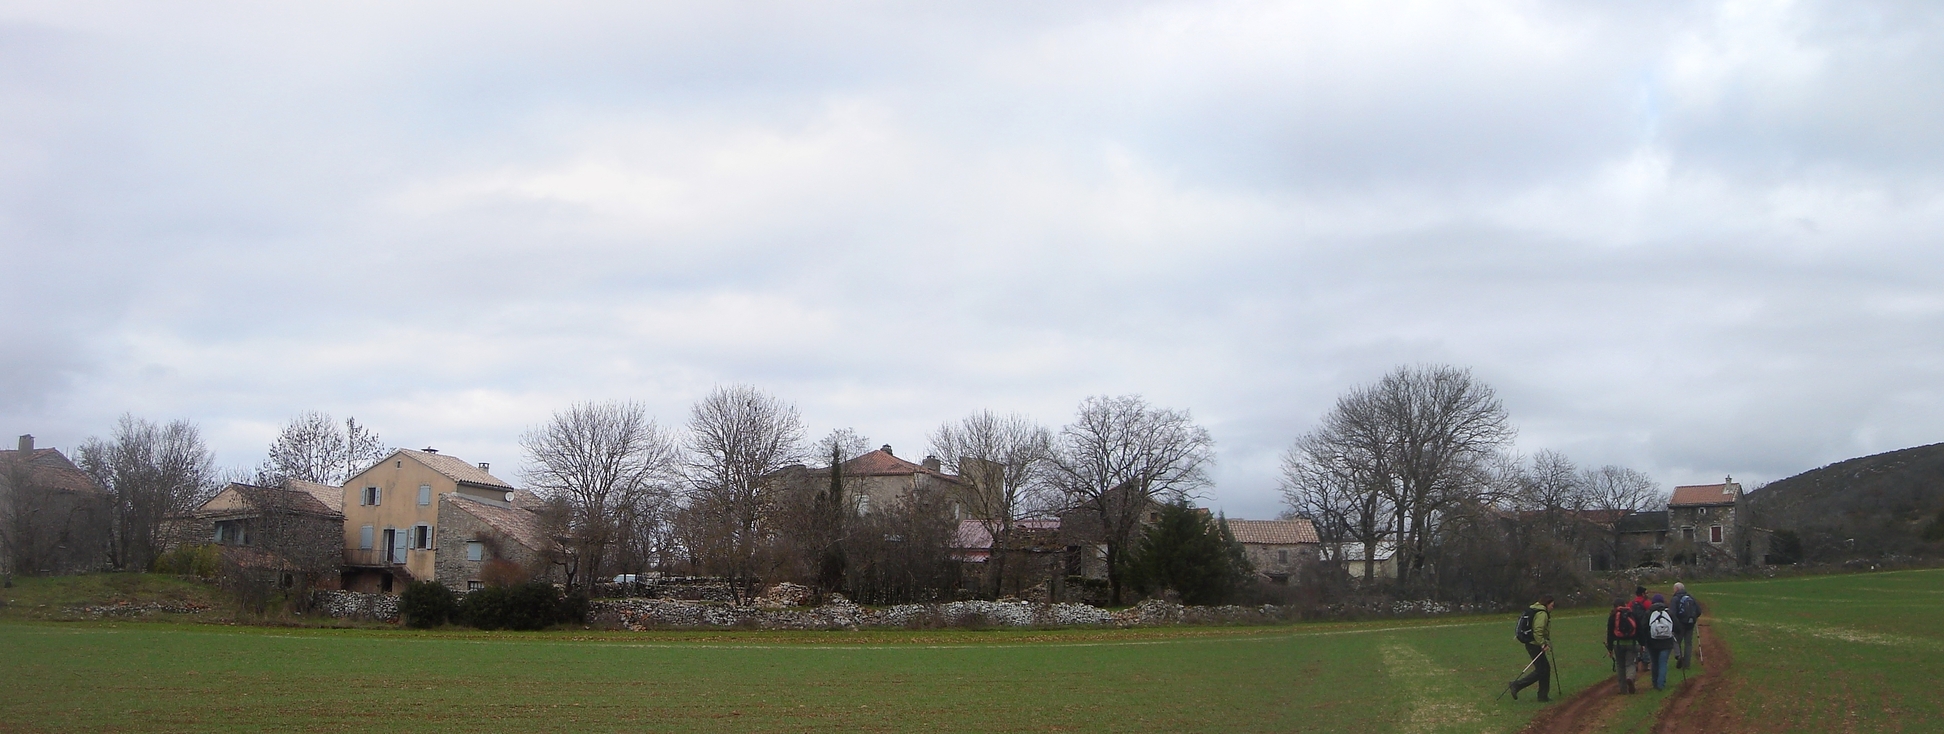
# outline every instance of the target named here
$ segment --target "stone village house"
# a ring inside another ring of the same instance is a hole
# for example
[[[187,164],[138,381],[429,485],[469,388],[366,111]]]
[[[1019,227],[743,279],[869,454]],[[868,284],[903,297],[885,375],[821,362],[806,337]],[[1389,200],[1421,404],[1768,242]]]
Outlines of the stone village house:
[[[552,562],[557,543],[545,533],[538,499],[491,475],[487,464],[474,465],[429,448],[421,451],[400,450],[348,480],[344,485],[342,589],[367,592],[398,592],[402,584],[417,580],[435,580],[458,592],[473,589],[495,580],[552,579],[556,570]]]
[[[225,562],[232,566],[280,575],[276,582],[279,587],[334,588],[340,583],[336,573],[342,554],[341,539],[343,534],[342,489],[302,480],[288,480],[283,487],[265,487],[233,482],[186,515],[170,519],[168,535],[178,543],[211,543],[218,547]]]
[[[47,575],[85,572],[102,568],[107,556],[110,500],[107,494],[89,476],[56,448],[36,448],[34,435],[20,435],[16,450],[0,450],[0,524],[0,572],[30,575]]]

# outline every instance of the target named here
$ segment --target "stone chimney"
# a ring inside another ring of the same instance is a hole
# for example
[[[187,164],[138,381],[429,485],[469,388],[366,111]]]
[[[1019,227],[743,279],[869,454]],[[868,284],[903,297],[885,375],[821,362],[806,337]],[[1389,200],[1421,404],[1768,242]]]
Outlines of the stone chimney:
[[[422,449],[422,453],[433,454],[438,454],[438,449],[431,447],[426,447]]]
[[[884,444],[880,450],[888,455],[894,455],[893,453],[892,446],[888,444]]]
[[[33,435],[29,434],[24,434],[19,436],[18,441],[18,448],[20,452],[24,453],[33,451],[35,446],[35,439]]]
[[[921,464],[924,469],[935,472],[941,471],[942,464],[940,459],[934,455],[928,455],[922,460]]]
[[[490,462],[479,462],[477,465],[479,469],[483,472],[490,473]]]

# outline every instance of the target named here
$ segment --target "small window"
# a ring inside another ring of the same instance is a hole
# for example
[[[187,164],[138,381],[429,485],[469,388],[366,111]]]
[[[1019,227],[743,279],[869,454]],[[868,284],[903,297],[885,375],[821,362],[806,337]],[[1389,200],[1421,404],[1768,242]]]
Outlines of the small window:
[[[1288,564],[1288,553],[1287,549],[1277,550],[1278,562],[1280,564]]]
[[[468,591],[478,590],[483,588],[483,583],[478,580],[468,580]]]
[[[361,498],[361,505],[376,506],[380,504],[381,495],[380,488],[373,486],[364,488]]]
[[[478,541],[471,541],[466,544],[466,559],[469,561],[479,561],[483,560],[484,550],[483,543]]]
[[[1723,539],[1722,527],[1717,525],[1710,528],[1710,542],[1715,543],[1721,543]]]
[[[1682,536],[1685,541],[1691,542],[1695,540],[1695,531],[1693,527],[1682,527]]]
[[[360,527],[360,533],[359,548],[365,550],[369,550],[373,548],[374,544],[375,529],[373,525],[366,524]]]
[[[420,485],[418,489],[418,505],[423,506],[427,506],[431,504],[432,490],[431,485]]]
[[[1711,508],[1707,507],[1700,507],[1699,510],[1699,514],[1704,516],[1708,515]]]
[[[421,524],[413,527],[413,547],[417,549],[428,549],[432,548],[432,544],[433,530],[431,526],[425,524]]]

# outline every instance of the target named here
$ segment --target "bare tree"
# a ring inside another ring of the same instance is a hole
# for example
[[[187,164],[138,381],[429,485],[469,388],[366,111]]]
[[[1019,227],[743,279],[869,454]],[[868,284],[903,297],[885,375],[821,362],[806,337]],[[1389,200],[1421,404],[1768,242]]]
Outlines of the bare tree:
[[[1644,512],[1664,509],[1668,500],[1667,495],[1661,492],[1657,483],[1645,473],[1629,468],[1612,465],[1606,465],[1595,469],[1583,470],[1579,480],[1586,495],[1586,501],[1590,509]]]
[[[1188,412],[1154,407],[1137,395],[1116,397],[1097,396],[1084,399],[1073,422],[1062,428],[1049,465],[1048,482],[1060,492],[1070,507],[1089,510],[1096,516],[1102,530],[1112,603],[1121,604],[1128,548],[1136,539],[1144,515],[1160,501],[1180,500],[1207,483],[1207,470],[1213,463],[1213,440],[1207,430],[1193,423]]]
[[[180,420],[160,425],[124,414],[110,439],[91,438],[78,449],[79,465],[109,494],[111,522],[110,562],[119,569],[144,569],[170,542],[162,535],[168,518],[185,514],[214,493],[218,485],[213,458],[194,425]]]
[[[281,593],[295,611],[309,611],[310,591],[317,581],[336,571],[342,558],[343,534],[341,521],[332,515],[337,511],[290,483],[278,488],[232,483],[250,511],[243,537],[246,546],[224,555],[223,581],[247,610],[262,614],[272,598]]]
[[[1357,442],[1355,426],[1341,424],[1348,414],[1339,411],[1328,418],[1338,425],[1328,425],[1298,439],[1283,456],[1281,488],[1291,513],[1310,518],[1324,543],[1323,551],[1327,560],[1341,562],[1344,542],[1362,545],[1363,578],[1374,579],[1377,546],[1395,534],[1385,446],[1380,442]]]
[[[590,588],[599,577],[613,545],[623,538],[624,520],[636,526],[668,501],[677,472],[677,441],[657,425],[641,404],[629,401],[581,402],[555,414],[546,425],[527,431],[520,440],[528,462],[523,473],[526,483],[542,496],[565,503],[565,536],[563,564],[569,588],[578,584]]]
[[[960,476],[964,483],[954,500],[980,522],[993,542],[990,561],[993,565],[990,581],[995,595],[1004,590],[1006,573],[1005,543],[1012,531],[1014,521],[1046,503],[1035,491],[1043,486],[1052,454],[1052,433],[1048,428],[1018,413],[1001,417],[986,409],[939,427],[931,434],[931,451],[947,469]]]
[[[0,573],[53,574],[96,569],[104,555],[108,533],[106,507],[100,495],[89,488],[74,486],[71,468],[57,457],[38,456],[24,450],[0,462]]]
[[[289,478],[334,486],[340,486],[359,471],[384,458],[389,451],[375,433],[349,417],[340,427],[328,413],[309,411],[285,423],[256,472],[255,483],[261,486],[277,486]]]
[[[766,520],[775,501],[775,473],[803,458],[804,429],[797,408],[751,386],[735,385],[717,388],[691,408],[684,463],[689,512],[703,526],[693,528],[692,541],[708,543],[700,552],[691,551],[705,566],[736,581],[739,595],[755,576],[757,555],[767,540]]]
[[[1457,504],[1477,504],[1490,494],[1496,452],[1514,436],[1505,412],[1493,389],[1473,379],[1469,371],[1446,366],[1399,367],[1374,384],[1357,388],[1342,396],[1318,429],[1299,441],[1292,454],[1341,488],[1354,487],[1379,496],[1370,503],[1387,505],[1391,515],[1388,524],[1397,541],[1395,556],[1402,579],[1420,570],[1445,510]]]
[[[1589,501],[1579,468],[1567,457],[1553,450],[1541,450],[1533,455],[1529,462],[1515,462],[1513,504],[1520,510],[1539,513],[1556,522],[1560,515],[1589,509]]]
[[[869,452],[873,449],[869,438],[851,428],[847,427],[833,430],[813,446],[810,452],[818,459],[832,456],[833,465],[838,465]]]

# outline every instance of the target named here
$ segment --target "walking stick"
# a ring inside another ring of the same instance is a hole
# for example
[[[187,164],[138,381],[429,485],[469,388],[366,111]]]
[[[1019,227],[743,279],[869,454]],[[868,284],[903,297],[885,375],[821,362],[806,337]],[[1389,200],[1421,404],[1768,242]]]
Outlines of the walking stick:
[[[1524,674],[1529,671],[1539,658],[1546,653],[1543,649],[1540,654],[1534,656],[1522,670],[1518,677],[1523,677]],[[1502,687],[1499,693],[1494,700],[1495,702],[1501,699],[1510,688],[1509,684],[1508,686]]]
[[[1559,666],[1556,653],[1551,656],[1551,666],[1555,682],[1555,687],[1558,691],[1558,696],[1563,697],[1565,694]]]

